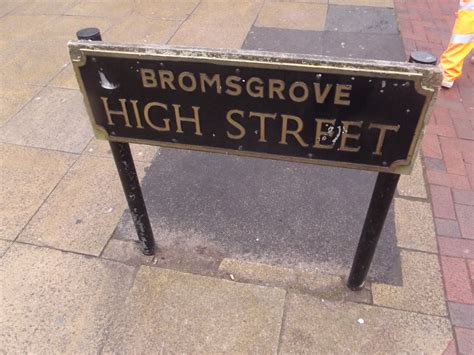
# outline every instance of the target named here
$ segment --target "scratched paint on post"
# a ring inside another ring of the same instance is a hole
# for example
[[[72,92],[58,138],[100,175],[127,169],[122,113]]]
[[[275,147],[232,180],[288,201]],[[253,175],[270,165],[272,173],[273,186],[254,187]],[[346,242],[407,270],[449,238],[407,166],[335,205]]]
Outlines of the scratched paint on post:
[[[374,61],[359,63],[308,56],[301,57],[258,52],[206,50],[182,48],[110,45],[99,43],[74,42],[69,45],[78,80],[87,105],[97,137],[120,142],[134,142],[172,147],[278,159],[387,172],[405,173],[409,171],[429,108],[439,87],[440,76],[439,69],[405,63],[379,62]]]

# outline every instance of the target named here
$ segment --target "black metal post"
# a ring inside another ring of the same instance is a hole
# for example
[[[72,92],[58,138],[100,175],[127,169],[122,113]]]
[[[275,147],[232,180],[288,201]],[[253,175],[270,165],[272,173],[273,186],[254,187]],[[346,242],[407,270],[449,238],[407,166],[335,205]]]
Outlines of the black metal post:
[[[399,174],[385,173],[379,173],[375,185],[371,200],[369,206],[361,235],[352,266],[347,285],[352,290],[359,290],[363,288],[376,248],[382,229],[396,189],[400,176]]]
[[[109,141],[111,149],[124,191],[136,230],[142,252],[146,255],[153,255],[155,250],[155,243],[153,233],[146,208],[136,170],[130,148],[129,143],[121,143]],[[101,37],[100,30],[96,28],[85,28],[76,33],[78,40],[102,41]]]

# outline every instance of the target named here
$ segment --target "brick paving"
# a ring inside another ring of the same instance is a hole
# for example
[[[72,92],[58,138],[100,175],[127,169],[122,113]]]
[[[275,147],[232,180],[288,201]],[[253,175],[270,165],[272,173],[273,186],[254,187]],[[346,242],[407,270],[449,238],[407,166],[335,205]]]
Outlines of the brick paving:
[[[474,313],[472,305],[474,304],[473,288],[474,220],[474,105],[474,66],[469,64],[469,56],[465,62],[463,75],[451,90],[442,90],[427,128],[422,145],[422,150],[435,220],[442,271],[447,301],[456,338],[457,352],[463,354],[473,353],[474,328],[473,323]],[[436,0],[395,0],[395,7],[407,55],[413,50],[428,50],[439,57],[448,43],[458,4],[458,1]],[[452,346],[446,350],[448,354],[453,352]]]

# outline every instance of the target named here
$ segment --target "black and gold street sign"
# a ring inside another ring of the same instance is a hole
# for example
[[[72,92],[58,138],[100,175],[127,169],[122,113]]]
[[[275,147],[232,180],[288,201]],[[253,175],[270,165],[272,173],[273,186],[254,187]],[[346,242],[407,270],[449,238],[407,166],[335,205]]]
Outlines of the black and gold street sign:
[[[173,147],[312,163],[394,173],[409,173],[428,110],[440,84],[441,78],[438,68],[404,63],[369,61],[344,61],[312,56],[296,56],[244,51],[205,50],[156,46],[125,46],[96,43],[72,42],[69,46],[75,69],[97,137],[118,142],[133,142]]]

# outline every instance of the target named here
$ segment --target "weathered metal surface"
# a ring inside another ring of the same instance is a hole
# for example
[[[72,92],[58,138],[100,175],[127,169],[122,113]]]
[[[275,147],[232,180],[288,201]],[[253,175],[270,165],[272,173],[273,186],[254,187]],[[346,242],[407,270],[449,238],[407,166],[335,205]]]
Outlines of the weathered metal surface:
[[[83,42],[69,43],[72,59],[97,138],[120,142],[135,142],[173,147],[277,159],[395,173],[409,173],[426,118],[441,81],[441,74],[437,68],[406,63],[374,61],[357,62],[314,56],[298,56],[248,51],[210,50],[161,46],[128,46]]]

